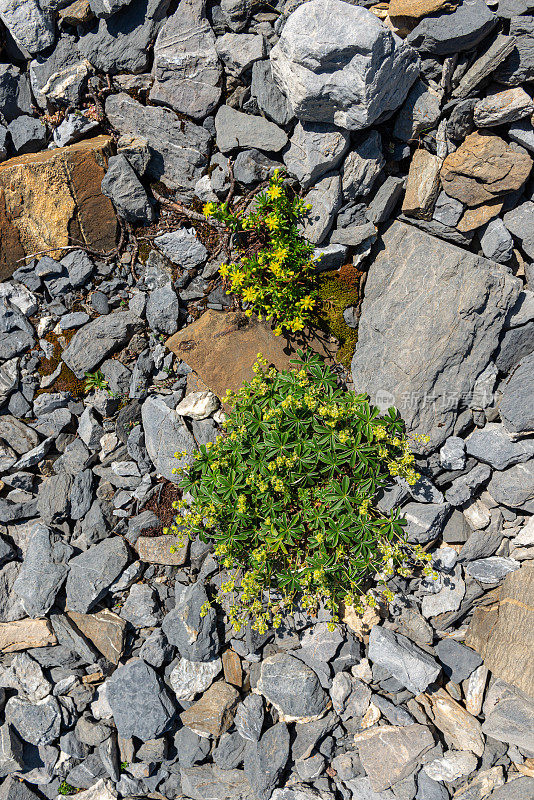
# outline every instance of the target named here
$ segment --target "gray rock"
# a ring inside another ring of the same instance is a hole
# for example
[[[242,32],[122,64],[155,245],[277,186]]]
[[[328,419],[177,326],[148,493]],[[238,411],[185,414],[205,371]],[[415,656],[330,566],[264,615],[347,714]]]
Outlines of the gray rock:
[[[473,48],[486,37],[497,24],[498,18],[488,8],[484,0],[464,0],[455,11],[447,15],[447,23],[443,25],[443,17],[438,14],[434,16],[426,16],[411,32],[406,39],[408,43],[422,53],[433,55],[446,55]]]
[[[357,740],[358,750],[362,766],[368,776],[372,789],[379,792],[383,792],[408,777],[420,762],[422,756],[434,746],[434,739],[428,727],[418,724],[414,724],[406,726],[375,726],[367,737]]]
[[[372,13],[361,7],[344,4],[338,0],[313,0],[296,9],[287,20],[279,41],[270,54],[274,78],[288,99],[298,119],[319,122],[325,122],[351,130],[359,130],[387,117],[401,105],[419,72],[419,63],[414,51],[400,42]]]
[[[180,305],[178,297],[170,284],[150,292],[146,308],[146,316],[147,322],[151,329],[163,334],[171,335],[177,331],[178,327]]]
[[[233,769],[240,766],[243,762],[246,747],[246,743],[237,731],[232,733],[224,733],[220,738],[217,746],[213,753],[213,759],[215,764],[222,769]]]
[[[532,113],[534,107],[531,97],[522,88],[518,87],[500,92],[489,94],[477,102],[474,109],[474,121],[477,128],[490,127],[514,122]]]
[[[534,153],[534,130],[529,120],[521,120],[511,125],[508,129],[508,137],[513,141]]]
[[[484,229],[480,240],[482,249],[485,257],[496,261],[499,263],[506,263],[513,257],[513,240],[502,219],[498,217],[489,222]]]
[[[130,222],[138,222],[149,223],[154,219],[154,211],[146,192],[126,157],[121,154],[109,158],[107,171],[101,186],[102,193],[111,199],[119,216]]]
[[[335,173],[329,173],[316,183],[304,198],[304,203],[312,206],[302,225],[305,237],[314,244],[319,244],[325,239],[333,224],[334,219],[342,203],[341,177]]]
[[[134,0],[128,4],[128,11],[116,14],[107,19],[102,19],[78,40],[78,50],[97,70],[114,75],[123,72],[141,73],[147,70],[149,63],[149,50],[165,17],[169,4],[169,0]]]
[[[256,148],[263,151],[276,152],[282,149],[287,142],[287,135],[282,129],[262,117],[243,113],[234,109],[227,105],[222,105],[215,116],[215,122],[217,146],[222,153],[226,154],[238,148]]]
[[[369,204],[366,213],[366,215],[370,222],[376,225],[386,222],[390,217],[395,207],[402,197],[405,183],[404,178],[392,176],[389,176],[380,187]]]
[[[534,321],[531,321],[526,324],[506,331],[501,341],[499,349],[495,357],[495,364],[499,371],[503,373],[508,373],[525,356],[527,356],[534,351]]]
[[[261,112],[269,119],[281,126],[285,126],[292,118],[292,113],[286,97],[280,90],[273,79],[271,63],[269,59],[262,61],[256,61],[252,67],[252,75],[251,92],[252,96],[256,101]]]
[[[519,240],[522,248],[530,258],[534,258],[534,234],[533,230],[534,220],[534,201],[527,201],[505,213],[503,219],[504,224],[510,233]]]
[[[61,317],[59,323],[61,330],[69,330],[78,328],[89,322],[90,318],[88,314],[84,312],[72,312]]]
[[[75,288],[85,286],[91,277],[95,268],[93,263],[87,254],[81,250],[70,251],[60,262],[66,267],[71,285]]]
[[[132,586],[125,602],[120,612],[120,616],[131,624],[135,628],[154,627],[158,622],[160,616],[156,594],[149,584],[141,584],[139,583]]]
[[[464,475],[460,476],[454,480],[445,495],[446,501],[455,506],[460,506],[469,501],[480,487],[486,483],[491,475],[491,469],[486,464],[479,464]]]
[[[208,161],[210,135],[207,130],[187,120],[180,120],[172,110],[154,106],[143,106],[125,93],[108,97],[105,107],[106,114],[111,124],[122,133],[134,134],[145,138],[151,150],[151,158],[146,172],[156,180],[163,180],[170,189],[192,189],[197,181],[202,175]]]
[[[67,563],[73,552],[73,548],[62,540],[61,535],[52,531],[40,522],[36,522],[32,528],[24,561],[17,578],[13,585],[13,591],[20,599],[23,607],[28,615],[34,618],[44,617],[52,606],[66,579],[69,569]]]
[[[244,765],[245,774],[249,781],[255,797],[259,800],[269,800],[287,763],[290,749],[290,736],[287,726],[281,722],[279,722],[267,730],[259,741],[247,741]]]
[[[453,431],[460,399],[469,396],[477,377],[487,365],[494,350],[508,310],[515,304],[519,290],[518,282],[501,266],[470,254],[449,243],[440,242],[420,230],[396,221],[383,236],[384,250],[378,254],[369,271],[359,327],[358,339],[352,364],[352,373],[356,391],[368,391],[374,403],[380,396],[383,406],[397,406],[406,422],[409,431],[430,436],[429,449],[440,446]],[[440,315],[426,314],[430,297],[439,297]],[[460,319],[457,312],[459,305],[465,310]],[[478,309],[475,315],[466,313],[468,309]],[[412,288],[406,296],[406,285]]]
[[[59,474],[45,479],[39,488],[37,504],[39,514],[42,520],[47,524],[59,523],[65,520],[70,510],[70,497],[72,478],[64,472]]]
[[[154,242],[164,255],[174,263],[185,269],[192,269],[199,266],[206,261],[208,253],[206,249],[198,239],[194,229],[187,229],[183,228],[178,230],[163,234],[155,238]]]
[[[278,653],[265,659],[261,664],[261,674],[254,692],[262,695],[279,711],[281,721],[302,721],[320,718],[328,708],[328,699],[314,671],[297,659],[286,653]]]
[[[441,95],[420,80],[418,80],[411,89],[396,119],[393,131],[394,136],[402,141],[411,142],[421,134],[430,131],[436,126],[440,116]]]
[[[499,503],[514,508],[519,508],[525,506],[527,511],[534,512],[534,504],[532,500],[534,496],[534,459],[530,461],[512,466],[502,471],[494,472],[487,488],[491,496]]]
[[[18,155],[37,152],[43,148],[46,142],[47,134],[46,128],[40,120],[30,116],[22,115],[13,120],[8,127],[8,129],[13,145]]]
[[[449,470],[454,470],[463,469],[465,465],[466,459],[465,453],[466,445],[464,440],[455,436],[450,436],[440,449],[440,463],[443,468]]]
[[[0,727],[0,777],[5,778],[10,774],[18,771],[24,769],[24,762],[23,745],[13,727],[10,724],[6,723]]]
[[[443,191],[438,196],[434,209],[433,219],[447,226],[454,227],[459,221],[464,209],[464,205],[458,200],[449,196]]]
[[[432,779],[422,770],[417,774],[417,784],[418,788],[416,798],[416,800],[449,800],[449,793],[443,784]]]
[[[129,559],[129,554],[127,546],[121,537],[112,537],[92,546],[86,551],[71,559],[69,563],[70,569],[66,587],[68,609],[82,613],[87,613],[106,593],[111,585],[120,574],[127,564]]]
[[[426,503],[424,504],[411,502],[402,507],[402,514],[406,518],[407,524],[405,530],[409,541],[416,543],[424,544],[437,538],[443,529],[445,522],[451,511],[451,506],[447,503]]]
[[[207,615],[201,616],[201,608],[208,599],[205,590],[200,581],[187,587],[182,587],[176,598],[176,605],[163,619],[162,628],[170,644],[177,647],[181,656],[189,661],[204,662],[212,661],[218,657],[220,648],[219,638],[216,626],[216,614],[213,608],[208,609]]]
[[[435,648],[436,653],[441,664],[444,672],[448,679],[457,684],[459,684],[470,676],[475,669],[481,665],[483,661],[479,654],[469,648],[450,638],[445,638],[438,642]]]
[[[90,0],[89,4],[94,15],[100,18],[106,18],[116,13],[122,8],[127,7],[132,0]]]
[[[514,442],[501,423],[488,423],[485,427],[474,431],[465,441],[467,453],[499,470],[503,470],[515,464],[526,461],[534,456],[534,440],[521,440]]]
[[[239,77],[256,62],[259,61],[265,57],[265,42],[262,35],[250,33],[246,34],[242,34],[230,32],[218,37],[216,41],[216,46],[217,54],[224,64],[227,72],[237,77]]]
[[[502,581],[508,573],[512,572],[520,568],[520,563],[514,559],[496,556],[467,562],[464,567],[465,572],[482,583],[487,584],[496,584]]]
[[[263,700],[261,696],[254,694],[250,694],[238,705],[234,720],[237,731],[243,740],[258,741],[261,735],[264,719],[264,715]]]
[[[220,657],[211,661],[190,661],[182,657],[169,675],[169,682],[176,695],[177,699],[184,699],[188,700],[193,699],[195,695],[206,691],[211,685],[216,677],[222,669],[222,663]]]
[[[440,576],[432,588],[437,593],[427,595],[423,597],[421,607],[421,612],[424,617],[429,618],[442,614],[458,610],[460,607],[465,595],[465,584],[462,578],[462,571],[460,566],[457,566],[452,573],[444,576]]]
[[[201,737],[185,725],[174,736],[174,743],[179,755],[179,763],[182,770],[190,768],[194,766],[205,759],[210,750],[210,739]]]
[[[19,69],[12,64],[0,64],[0,105],[2,108],[2,113],[6,121],[9,122],[24,113],[28,114],[32,114],[32,105],[30,85],[27,73],[21,73]]]
[[[534,701],[511,688],[509,694],[502,699],[488,712],[482,725],[482,731],[486,736],[515,745],[530,752],[534,752]]]
[[[512,328],[520,326],[534,320],[534,291],[526,290],[521,292],[516,304],[509,314],[506,323],[508,328]]]
[[[428,686],[436,680],[440,673],[440,667],[434,659],[404,636],[395,633],[376,624],[371,630],[369,642],[369,659],[376,665],[382,667],[386,670],[411,692],[418,694],[426,690]]]
[[[166,105],[195,119],[203,119],[215,109],[220,98],[221,90],[220,82],[222,69],[215,47],[216,39],[205,13],[206,0],[188,0],[180,3],[180,8],[165,21],[158,35],[154,48],[154,74],[155,80],[150,92],[150,97],[154,102]]]
[[[371,190],[375,181],[381,172],[385,162],[382,151],[382,143],[380,134],[374,130],[358,137],[344,162],[342,170],[342,180],[343,194],[346,200],[351,200],[359,196],[365,197]]]
[[[49,695],[43,699],[35,703],[18,696],[10,698],[5,707],[5,716],[6,722],[13,726],[22,739],[35,746],[48,745],[60,736],[61,716],[59,703],[55,697]]]
[[[118,667],[106,683],[108,700],[119,735],[125,739],[134,736],[144,742],[160,736],[167,728],[174,715],[176,708],[171,696],[161,682],[156,672],[141,659],[133,659],[126,664]]]
[[[534,432],[534,352],[521,360],[504,387],[502,396],[499,406],[500,415],[505,429],[513,436]]]
[[[54,143],[59,147],[63,147],[78,141],[83,138],[90,132],[98,127],[98,122],[89,118],[77,110],[77,111],[69,113],[54,131],[53,136]]]
[[[316,183],[319,178],[327,172],[336,168],[346,152],[350,143],[350,138],[349,134],[324,123],[298,122],[290,140],[290,147],[284,152],[283,160],[289,172],[297,178],[304,190]]]
[[[494,555],[502,541],[503,535],[500,529],[492,530],[491,524],[488,529],[473,531],[462,548],[458,556],[458,561],[462,563],[479,559],[484,559],[490,556]]]
[[[523,800],[534,792],[534,778],[531,777],[521,776],[508,781],[503,785],[495,789],[489,797],[489,800]]]
[[[29,73],[33,93],[39,107],[43,109],[47,108],[47,101],[64,103],[75,106],[80,102],[82,89],[91,70],[89,62],[80,55],[75,38],[67,35],[62,35],[53,51],[45,56],[40,55],[30,62]]]
[[[100,440],[104,433],[102,426],[98,422],[92,408],[87,407],[81,415],[79,420],[78,429],[78,435],[85,445],[91,450],[100,450]]]
[[[21,420],[17,419],[11,415],[4,415],[0,417],[0,437],[7,442],[12,449],[17,453],[21,455],[26,453],[38,445],[39,441],[39,437],[35,430],[27,425]]]
[[[534,73],[534,59],[532,50],[534,35],[534,18],[530,16],[515,16],[511,19],[509,31],[515,45],[513,50],[504,62],[494,73],[496,80],[509,86],[516,86],[533,79]]]
[[[235,180],[246,185],[254,184],[268,179],[273,173],[275,169],[280,168],[280,163],[272,160],[258,150],[250,149],[238,153],[233,166]]]
[[[156,628],[145,640],[139,651],[139,655],[145,662],[154,667],[158,668],[171,659],[174,649],[167,641],[165,636],[160,628]]]
[[[21,48],[32,54],[41,52],[53,44],[55,37],[55,27],[51,16],[43,11],[37,0],[2,0],[0,7],[0,17],[15,41]]]
[[[192,462],[193,452],[197,449],[194,439],[185,426],[180,416],[166,405],[159,396],[150,396],[142,405],[142,417],[146,448],[149,456],[157,472],[169,480],[176,482],[177,478],[172,469],[186,466]],[[174,453],[186,450],[188,455],[176,459]]]
[[[78,378],[83,378],[85,373],[99,366],[104,359],[126,343],[134,333],[141,329],[141,320],[129,311],[123,311],[96,318],[82,328],[78,330],[62,354],[62,359]]]

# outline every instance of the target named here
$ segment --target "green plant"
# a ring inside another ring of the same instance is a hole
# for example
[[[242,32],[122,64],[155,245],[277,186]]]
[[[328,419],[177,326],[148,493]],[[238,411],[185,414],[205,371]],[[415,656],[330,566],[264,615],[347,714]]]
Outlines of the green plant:
[[[128,770],[129,766],[129,762],[125,761],[124,761],[120,763],[120,771],[122,772]]]
[[[254,311],[260,317],[276,323],[275,332],[279,336],[284,328],[294,332],[302,330],[311,317],[311,312],[317,302],[313,281],[313,245],[306,241],[299,228],[305,213],[310,208],[284,184],[281,172],[275,169],[267,190],[256,197],[253,210],[246,213],[228,207],[227,203],[207,203],[204,207],[204,216],[218,219],[234,232],[241,255],[240,263],[222,264],[219,271],[225,282],[228,294],[234,293],[248,304],[246,314],[250,316]]]
[[[60,784],[58,788],[59,794],[65,796],[74,794],[80,791],[80,790],[76,788],[71,785],[64,779]]]
[[[85,372],[85,381],[84,386],[86,393],[96,389],[100,390],[107,389],[108,385],[108,382],[105,378],[102,372],[99,370],[93,373]]]
[[[425,574],[430,574],[429,557],[420,547],[408,545],[403,534],[404,521],[396,511],[381,514],[376,505],[377,493],[396,475],[413,484],[418,478],[401,419],[393,408],[383,415],[363,395],[341,389],[333,372],[318,356],[300,353],[294,369],[278,372],[259,357],[255,367],[256,377],[227,399],[231,407],[225,423],[225,435],[200,448],[191,466],[175,470],[182,475],[180,488],[191,495],[189,506],[184,498],[174,505],[180,511],[171,532],[182,530],[215,542],[215,554],[227,574],[216,600],[232,594],[231,622],[238,629],[250,620],[259,631],[280,624],[282,614],[298,604],[315,614],[321,602],[338,621],[342,604],[354,606],[361,613],[366,605],[375,606],[380,596],[392,599],[385,582],[395,573],[408,576],[416,565],[424,566]]]

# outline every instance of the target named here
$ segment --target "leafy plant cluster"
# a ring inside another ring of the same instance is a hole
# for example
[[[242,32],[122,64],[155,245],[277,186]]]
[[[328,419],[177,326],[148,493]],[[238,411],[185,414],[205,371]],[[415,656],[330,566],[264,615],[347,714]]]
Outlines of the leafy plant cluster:
[[[253,380],[226,398],[231,408],[225,422],[225,432],[216,442],[201,446],[191,466],[179,470],[184,497],[174,505],[180,511],[169,533],[185,532],[215,543],[215,554],[226,574],[216,602],[231,594],[230,619],[237,630],[249,621],[257,631],[281,624],[283,614],[297,604],[315,614],[322,603],[331,612],[333,621],[341,618],[342,604],[354,606],[359,613],[382,598],[393,599],[385,582],[395,573],[408,576],[417,564],[430,574],[429,556],[418,546],[407,545],[403,532],[404,521],[396,510],[384,515],[376,506],[377,493],[396,475],[413,484],[418,477],[402,421],[393,408],[384,416],[363,395],[341,389],[335,375],[318,356],[300,353],[293,369],[278,372],[259,355]]]
[[[234,293],[248,304],[246,315],[257,313],[259,317],[275,322],[274,334],[281,335],[283,328],[296,333],[304,328],[317,301],[313,280],[313,247],[302,235],[299,225],[310,208],[284,184],[281,171],[275,170],[267,189],[255,198],[254,209],[246,214],[229,208],[227,203],[207,203],[204,207],[205,216],[214,218],[224,223],[235,235],[241,254],[239,263],[222,264],[219,271],[225,282],[228,294]]]

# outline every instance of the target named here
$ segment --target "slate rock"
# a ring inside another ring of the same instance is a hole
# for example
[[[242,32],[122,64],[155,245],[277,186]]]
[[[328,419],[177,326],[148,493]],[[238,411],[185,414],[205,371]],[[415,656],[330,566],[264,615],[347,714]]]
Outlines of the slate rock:
[[[396,138],[406,142],[411,142],[421,134],[434,128],[440,117],[441,98],[439,93],[422,82],[418,80],[412,87],[401,109],[396,118],[393,133]]]
[[[107,696],[119,734],[124,740],[134,736],[145,742],[158,737],[166,730],[175,712],[175,704],[153,668],[140,659],[133,659],[126,664],[118,667],[107,682]]]
[[[482,659],[478,653],[471,649],[450,638],[445,638],[438,642],[435,648],[436,653],[441,664],[444,672],[448,679],[457,684],[459,684],[470,676],[475,669],[483,663]]]
[[[443,24],[444,17],[438,14],[425,17],[408,35],[407,42],[421,53],[433,55],[446,55],[471,49],[477,46],[492,30],[496,26],[498,19],[488,8],[483,0],[463,0],[455,11],[446,15],[446,24]]]
[[[3,110],[2,112],[5,119],[8,123],[23,113],[32,114],[32,105],[30,85],[27,73],[22,73],[16,66],[4,63],[0,65],[0,103]]]
[[[420,761],[421,756],[433,747],[434,739],[428,727],[418,724],[412,724],[400,727],[394,726],[377,727],[355,737],[361,762],[364,769],[369,778],[372,789],[377,792],[383,792],[409,775]]]
[[[499,470],[503,470],[515,464],[526,461],[534,456],[534,441],[526,440],[513,441],[501,423],[488,423],[482,428],[474,431],[466,440],[466,447],[467,453]]]
[[[515,465],[504,470],[494,472],[492,477],[487,487],[489,493],[497,502],[513,508],[524,507],[532,512],[534,511],[534,504],[532,500],[534,496],[534,459],[529,461]]]
[[[83,378],[85,373],[94,370],[108,356],[127,343],[133,334],[141,330],[141,320],[129,311],[123,311],[96,318],[77,331],[62,354],[62,359],[78,378]]]
[[[302,226],[304,235],[309,241],[316,245],[321,244],[326,237],[332,226],[337,212],[341,206],[342,196],[341,177],[335,173],[328,173],[315,184],[304,197],[304,203],[312,206],[311,210],[305,218]]]
[[[482,731],[486,736],[515,745],[530,752],[534,752],[534,701],[519,691],[510,690],[509,695],[500,700],[486,715],[485,720],[482,725]]]
[[[195,695],[206,691],[211,685],[216,677],[222,669],[222,663],[219,658],[209,661],[192,661],[182,658],[173,669],[169,676],[169,682],[176,695],[177,699],[193,699]]]
[[[102,193],[111,199],[119,216],[130,222],[150,223],[154,217],[154,211],[146,192],[126,157],[121,154],[109,158],[106,174],[101,185]]]
[[[20,599],[27,614],[33,618],[45,616],[52,606],[67,577],[69,570],[68,561],[74,551],[72,547],[64,541],[60,534],[53,531],[40,522],[36,522],[32,529],[24,561],[16,580],[13,585],[13,591]]]
[[[281,721],[302,721],[320,718],[328,709],[328,699],[315,672],[296,658],[286,653],[278,653],[265,659],[261,662],[261,674],[254,692],[262,695],[279,711]]]
[[[35,153],[44,148],[47,136],[46,127],[39,120],[33,117],[22,115],[9,124],[8,129],[15,151],[20,155],[28,153]]]
[[[168,284],[150,292],[146,308],[146,317],[149,327],[156,332],[167,335],[172,335],[178,328],[179,320],[180,306],[178,297],[170,284]]]
[[[215,122],[217,145],[220,151],[225,154],[229,153],[238,148],[255,148],[263,151],[276,152],[282,149],[287,142],[287,135],[280,127],[262,117],[243,113],[232,108],[228,105],[224,105],[219,108],[215,117]]]
[[[525,776],[522,776],[508,781],[504,785],[495,788],[488,800],[522,800],[534,792],[534,778]]]
[[[505,429],[512,437],[534,432],[534,353],[531,353],[521,360],[510,377],[504,385],[502,397],[499,406],[500,415]]]
[[[534,351],[534,320],[526,324],[506,331],[501,341],[499,349],[495,356],[495,364],[499,371],[503,373],[508,373],[523,357],[527,356]]]
[[[261,696],[254,694],[249,694],[238,706],[234,720],[236,728],[239,734],[243,739],[253,741],[258,741],[261,735],[264,719],[264,715],[263,700]]]
[[[215,764],[222,769],[233,769],[238,767],[243,763],[246,747],[246,743],[236,731],[232,733],[224,733],[220,738],[216,748],[213,752],[213,759]]]
[[[256,100],[259,109],[266,117],[280,126],[285,126],[293,116],[286,97],[280,90],[273,79],[271,63],[269,59],[255,62],[252,67],[252,74],[251,91],[252,97]]]
[[[375,664],[385,669],[412,693],[418,694],[426,690],[428,686],[436,680],[440,673],[440,667],[434,659],[404,636],[397,634],[376,624],[371,630],[369,642],[369,659]]]
[[[252,788],[255,797],[259,800],[269,800],[287,763],[290,750],[290,735],[287,727],[284,723],[279,722],[267,730],[259,741],[248,741],[246,747],[244,770]]]
[[[483,584],[496,584],[502,581],[507,574],[520,568],[520,563],[514,559],[500,556],[491,556],[491,557],[470,561],[464,565],[465,572]]]
[[[514,47],[511,53],[495,72],[495,77],[499,82],[509,86],[518,86],[526,81],[530,81],[534,75],[534,61],[532,47],[534,36],[534,18],[530,16],[513,16],[510,22],[509,34],[513,37]]]
[[[168,480],[176,482],[177,478],[172,469],[186,466],[192,462],[193,452],[197,449],[195,441],[185,426],[180,416],[166,405],[159,396],[149,396],[142,406],[142,417],[146,448],[149,456],[156,470]],[[186,456],[175,458],[174,453],[184,451],[188,451]]]
[[[264,181],[271,177],[275,169],[280,168],[280,163],[269,158],[259,151],[255,149],[251,149],[238,152],[233,167],[235,180],[246,185],[249,185]]]
[[[330,125],[322,123],[298,122],[291,137],[289,146],[283,156],[284,162],[289,172],[297,178],[303,189],[311,187],[325,173],[336,168],[346,152],[350,143],[349,134]]]
[[[186,726],[184,726],[174,734],[174,743],[177,750],[181,769],[187,769],[194,766],[205,759],[211,749],[211,744],[209,739],[199,735]]]
[[[203,244],[199,241],[194,229],[187,229],[183,228],[176,231],[165,233],[155,238],[154,242],[158,248],[172,262],[185,269],[192,269],[201,265],[206,261],[208,254],[206,249]]]
[[[239,693],[234,687],[222,681],[217,681],[203,695],[180,715],[181,722],[201,736],[218,738],[232,726],[236,706],[239,700]]]
[[[50,744],[59,737],[61,724],[61,713],[59,703],[55,697],[49,695],[40,701],[33,703],[19,696],[10,698],[5,707],[5,720],[12,725],[23,740],[37,746]]]
[[[69,562],[70,570],[67,580],[66,590],[67,594],[67,606],[69,610],[86,613],[103,597],[111,585],[121,573],[129,561],[129,550],[121,537],[112,537],[92,546],[88,550],[73,558]]]
[[[201,766],[192,767],[188,769],[181,769],[180,773],[181,783],[181,789],[184,795],[195,800],[230,800],[250,800],[252,790],[243,770],[237,769],[223,770],[213,764],[205,764]]]
[[[37,0],[3,0],[0,10],[0,17],[16,43],[23,49],[32,54],[41,52],[53,44],[55,37],[55,27],[51,15],[45,13]]]
[[[239,78],[245,72],[252,67],[253,63],[260,60],[265,57],[265,43],[262,35],[251,33],[240,34],[231,32],[228,32],[217,38],[216,43],[217,54],[224,64],[227,73]]]
[[[525,252],[530,258],[534,258],[534,235],[532,232],[532,226],[534,223],[534,203],[529,200],[504,213],[503,221],[506,228],[512,235],[518,239]]]
[[[438,537],[444,526],[446,520],[450,514],[451,506],[447,503],[427,503],[423,504],[419,503],[408,503],[403,507],[402,512],[407,522],[405,530],[409,541],[424,544]]]
[[[382,151],[382,141],[380,135],[375,129],[367,134],[359,136],[345,159],[342,170],[342,184],[344,199],[350,200],[360,196],[365,197],[371,190],[385,163]]]
[[[201,609],[208,599],[204,588],[200,582],[180,589],[177,594],[175,607],[163,619],[162,628],[170,644],[177,647],[182,657],[190,661],[209,662],[218,657],[220,646],[216,625],[216,615],[214,609],[210,608],[205,616],[201,616]]]
[[[439,447],[453,431],[460,398],[469,395],[476,379],[487,365],[496,346],[507,311],[515,304],[519,289],[517,281],[501,266],[470,254],[402,222],[395,222],[383,236],[384,250],[378,254],[369,271],[352,368],[355,391],[369,391],[373,403],[380,397],[385,405],[398,407],[410,431],[430,436],[430,448]],[[439,297],[440,315],[427,315],[429,297]],[[467,311],[460,320],[457,313],[458,304]],[[469,308],[478,310],[474,317],[466,313]],[[406,296],[406,286],[410,286],[410,296]],[[394,368],[396,363],[402,364],[402,370]],[[402,317],[395,310],[402,307]]]
[[[499,217],[490,221],[484,228],[480,239],[483,252],[485,257],[504,264],[511,260],[513,253],[513,240],[503,221]]]
[[[361,7],[344,4],[338,0],[313,0],[298,7],[289,17],[284,27],[279,41],[271,51],[270,56],[274,78],[286,96],[298,119],[316,122],[325,122],[350,130],[359,130],[387,117],[401,105],[419,72],[418,60],[413,50],[400,42],[372,13]]]

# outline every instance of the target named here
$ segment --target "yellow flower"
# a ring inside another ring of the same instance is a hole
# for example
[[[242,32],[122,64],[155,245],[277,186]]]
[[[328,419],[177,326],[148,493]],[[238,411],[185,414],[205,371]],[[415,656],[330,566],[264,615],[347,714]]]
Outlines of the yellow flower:
[[[315,303],[315,300],[310,295],[306,295],[300,302],[300,307],[306,310],[310,310],[314,307]]]
[[[275,214],[270,214],[265,218],[265,222],[270,231],[277,230],[280,225],[280,221]]]
[[[301,330],[303,330],[304,326],[304,321],[300,318],[296,318],[291,324],[291,330],[294,332]]]
[[[255,288],[251,287],[247,287],[243,292],[242,296],[245,301],[249,301],[252,302],[256,299],[257,295],[257,291]]]
[[[271,186],[267,191],[267,193],[272,200],[282,197],[282,191],[281,187],[274,185],[276,186]]]
[[[220,275],[224,278],[228,276],[229,272],[229,266],[224,263],[220,266],[219,271]]]
[[[282,333],[282,328],[281,326],[277,326],[273,331],[275,336],[280,336]]]
[[[203,213],[206,218],[212,215],[216,208],[216,204],[212,202],[209,202],[204,205],[203,209]]]

